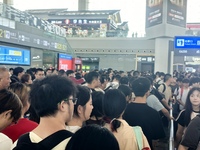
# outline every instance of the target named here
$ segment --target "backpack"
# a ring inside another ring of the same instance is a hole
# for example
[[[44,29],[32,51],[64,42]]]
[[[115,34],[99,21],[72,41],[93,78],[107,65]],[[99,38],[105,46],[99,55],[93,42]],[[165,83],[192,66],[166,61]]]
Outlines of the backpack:
[[[162,80],[158,80],[155,84],[154,82],[154,86],[157,90],[161,84],[159,82]]]
[[[32,143],[29,136],[29,133],[27,133],[21,136],[18,141],[17,144],[17,146],[12,150],[26,150],[24,149],[31,150],[50,150],[54,148],[56,146],[61,142],[66,139],[72,136],[74,134],[66,130],[61,130],[59,131],[58,131],[49,136],[38,143]]]

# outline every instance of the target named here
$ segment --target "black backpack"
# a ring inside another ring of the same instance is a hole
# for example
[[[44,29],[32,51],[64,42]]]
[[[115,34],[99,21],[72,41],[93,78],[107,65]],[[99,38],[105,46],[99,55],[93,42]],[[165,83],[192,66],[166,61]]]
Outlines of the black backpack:
[[[29,137],[29,133],[27,133],[21,136],[18,141],[17,144],[17,146],[12,150],[50,150],[54,148],[56,146],[61,142],[66,139],[72,136],[74,134],[66,130],[61,130],[59,131],[58,131],[49,136],[41,141],[42,142],[36,143],[32,143]]]

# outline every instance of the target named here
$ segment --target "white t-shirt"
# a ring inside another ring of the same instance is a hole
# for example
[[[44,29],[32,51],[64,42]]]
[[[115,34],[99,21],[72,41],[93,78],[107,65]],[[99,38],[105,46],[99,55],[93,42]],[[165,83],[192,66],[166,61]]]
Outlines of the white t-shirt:
[[[74,133],[82,127],[79,126],[66,126],[66,130],[70,131],[70,132]]]
[[[147,105],[152,108],[156,110],[157,111],[161,111],[164,107],[155,95],[151,95],[147,97]]]
[[[0,149],[3,150],[11,150],[11,148],[13,143],[11,139],[4,134],[2,133],[0,133]]]
[[[184,89],[179,88],[178,95],[177,94],[177,99],[181,99],[181,100],[185,105],[187,97],[188,93],[190,90],[190,88]],[[179,106],[180,110],[183,110],[184,106],[180,105]]]

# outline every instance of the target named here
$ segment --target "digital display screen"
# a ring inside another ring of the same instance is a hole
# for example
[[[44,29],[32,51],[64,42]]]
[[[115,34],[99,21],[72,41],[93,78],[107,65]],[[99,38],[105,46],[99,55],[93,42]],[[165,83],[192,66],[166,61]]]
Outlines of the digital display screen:
[[[0,44],[0,63],[2,64],[19,65],[30,65],[30,50],[27,50],[19,48],[5,46],[1,46]]]
[[[71,56],[67,54],[59,53],[58,56],[58,69],[61,70],[62,69],[66,71],[67,70],[72,70],[72,56]]]

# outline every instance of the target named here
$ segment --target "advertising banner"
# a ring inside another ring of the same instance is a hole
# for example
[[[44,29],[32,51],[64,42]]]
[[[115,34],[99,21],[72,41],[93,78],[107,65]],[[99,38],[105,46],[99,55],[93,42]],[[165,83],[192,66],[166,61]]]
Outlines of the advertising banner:
[[[187,4],[187,0],[166,0],[168,1],[167,8],[167,23],[170,24],[177,26],[184,27],[185,29],[186,25],[186,16]]]
[[[62,69],[66,71],[68,70],[72,70],[72,56],[65,54],[63,54],[59,53],[58,56],[58,61],[59,65],[58,63],[58,69],[61,70]]]
[[[148,28],[162,23],[163,17],[163,0],[146,0],[146,28]]]

